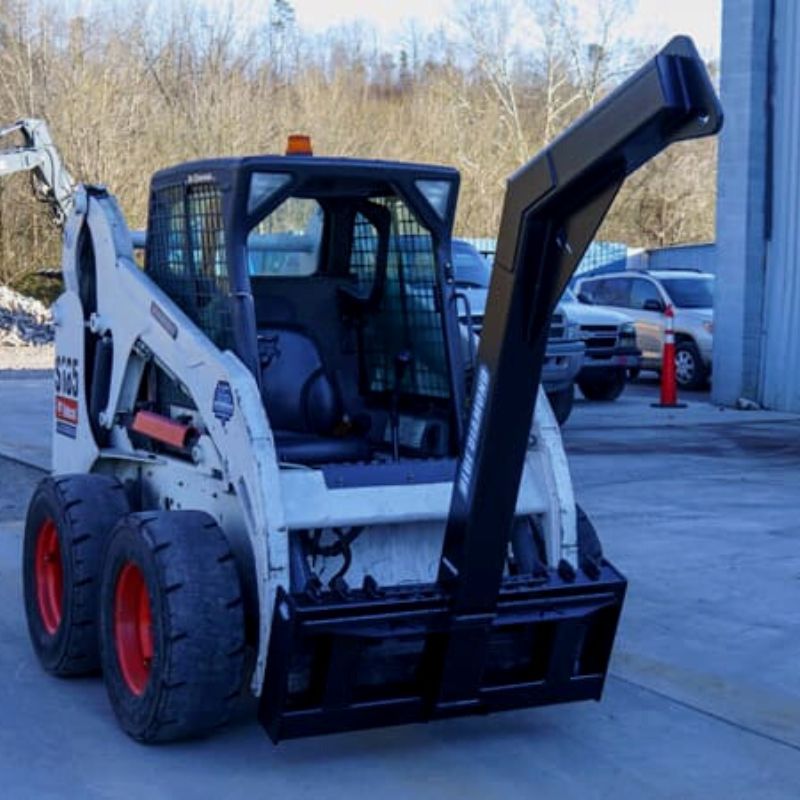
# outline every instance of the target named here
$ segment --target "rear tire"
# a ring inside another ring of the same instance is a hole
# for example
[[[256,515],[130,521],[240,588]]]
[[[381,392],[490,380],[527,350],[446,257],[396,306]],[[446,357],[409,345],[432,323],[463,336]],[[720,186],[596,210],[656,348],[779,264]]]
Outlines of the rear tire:
[[[622,393],[625,387],[626,379],[625,369],[616,369],[597,377],[578,379],[578,386],[586,399],[594,401],[604,401],[608,402],[616,400]]]
[[[231,716],[245,679],[245,618],[242,592],[233,553],[222,530],[208,514],[198,511],[131,513],[114,528],[105,561],[100,595],[101,617],[101,658],[108,695],[121,727],[133,738],[143,742],[167,741],[204,735],[224,725]]]
[[[574,402],[574,385],[570,383],[570,386],[560,391],[546,394],[547,396],[559,426],[563,426],[570,416]]]
[[[23,577],[25,606],[30,638],[38,659],[46,671],[62,676],[91,673],[99,669],[98,620],[98,594],[104,549],[111,529],[130,510],[124,488],[115,478],[90,474],[45,477],[37,486],[28,508],[23,553]]]

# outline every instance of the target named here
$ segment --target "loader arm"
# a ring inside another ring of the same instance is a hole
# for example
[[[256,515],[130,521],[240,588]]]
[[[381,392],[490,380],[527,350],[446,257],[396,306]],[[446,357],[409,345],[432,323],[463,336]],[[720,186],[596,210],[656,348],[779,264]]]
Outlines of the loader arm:
[[[65,167],[45,122],[37,119],[21,119],[12,125],[0,130],[0,140],[17,133],[21,134],[24,144],[19,146],[0,151],[0,177],[20,172],[31,172],[34,183],[34,188],[37,198],[49,205],[54,221],[62,229],[74,206],[75,182]]]

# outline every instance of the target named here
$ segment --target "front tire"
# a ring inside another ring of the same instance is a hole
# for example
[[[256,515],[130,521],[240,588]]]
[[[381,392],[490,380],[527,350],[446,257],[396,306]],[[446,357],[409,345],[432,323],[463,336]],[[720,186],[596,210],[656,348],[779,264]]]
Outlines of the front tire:
[[[100,595],[101,619],[101,659],[109,699],[122,728],[134,739],[144,742],[168,741],[207,734],[228,722],[245,679],[245,623],[242,591],[233,553],[222,530],[208,514],[198,511],[132,513],[120,521],[113,532],[105,560]]]
[[[706,384],[707,375],[699,352],[694,342],[685,340],[676,343],[675,352],[675,375],[677,384],[680,388],[692,390],[701,388]]]
[[[625,387],[626,379],[625,369],[615,369],[596,377],[578,379],[577,383],[581,391],[587,400],[608,402],[616,400],[622,393]]]
[[[552,409],[559,426],[563,426],[570,416],[574,402],[574,385],[570,384],[567,388],[560,391],[546,394]]]
[[[115,478],[90,474],[45,477],[37,486],[28,508],[23,549],[23,580],[26,615],[32,645],[43,668],[58,676],[88,674],[99,668],[98,621],[98,594],[103,553],[110,532],[116,522],[130,511],[124,488]]]

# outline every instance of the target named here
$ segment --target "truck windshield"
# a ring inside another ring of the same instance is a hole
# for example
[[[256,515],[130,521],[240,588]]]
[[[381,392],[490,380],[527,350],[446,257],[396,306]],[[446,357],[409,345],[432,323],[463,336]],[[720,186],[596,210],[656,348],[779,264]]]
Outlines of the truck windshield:
[[[456,286],[463,288],[489,288],[491,273],[491,268],[487,260],[469,243],[462,241],[452,241],[452,252]]]
[[[675,306],[681,308],[713,308],[713,294],[714,280],[711,276],[699,278],[668,278],[661,281]]]

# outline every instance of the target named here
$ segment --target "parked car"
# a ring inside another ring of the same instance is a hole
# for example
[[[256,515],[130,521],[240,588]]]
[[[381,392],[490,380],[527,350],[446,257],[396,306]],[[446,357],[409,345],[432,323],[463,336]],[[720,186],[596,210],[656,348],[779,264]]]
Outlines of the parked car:
[[[582,367],[585,347],[576,324],[569,319],[559,306],[552,316],[542,376],[542,383],[559,424],[564,424],[570,415],[573,405],[575,380]],[[491,263],[468,242],[456,239],[451,242],[456,286],[466,302],[462,311],[462,321],[467,322],[466,309],[467,303],[472,321],[472,327],[477,335],[481,332],[491,273]]]
[[[709,273],[687,270],[665,270],[644,272],[629,270],[576,279],[577,296],[582,302],[610,307],[623,311],[632,318],[636,329],[638,343],[642,351],[642,368],[661,371],[665,324],[664,312],[668,305],[673,307],[676,348],[675,362],[677,383],[682,387],[692,389],[704,386],[711,374],[713,330],[713,298],[714,276]]]
[[[630,370],[638,370],[641,365],[641,352],[637,344],[637,333],[631,318],[625,314],[609,309],[579,303],[573,292],[568,288],[564,293],[559,307],[571,322],[577,325],[585,347],[583,365],[575,381],[587,400],[612,401],[621,395],[625,387],[627,375]]]

